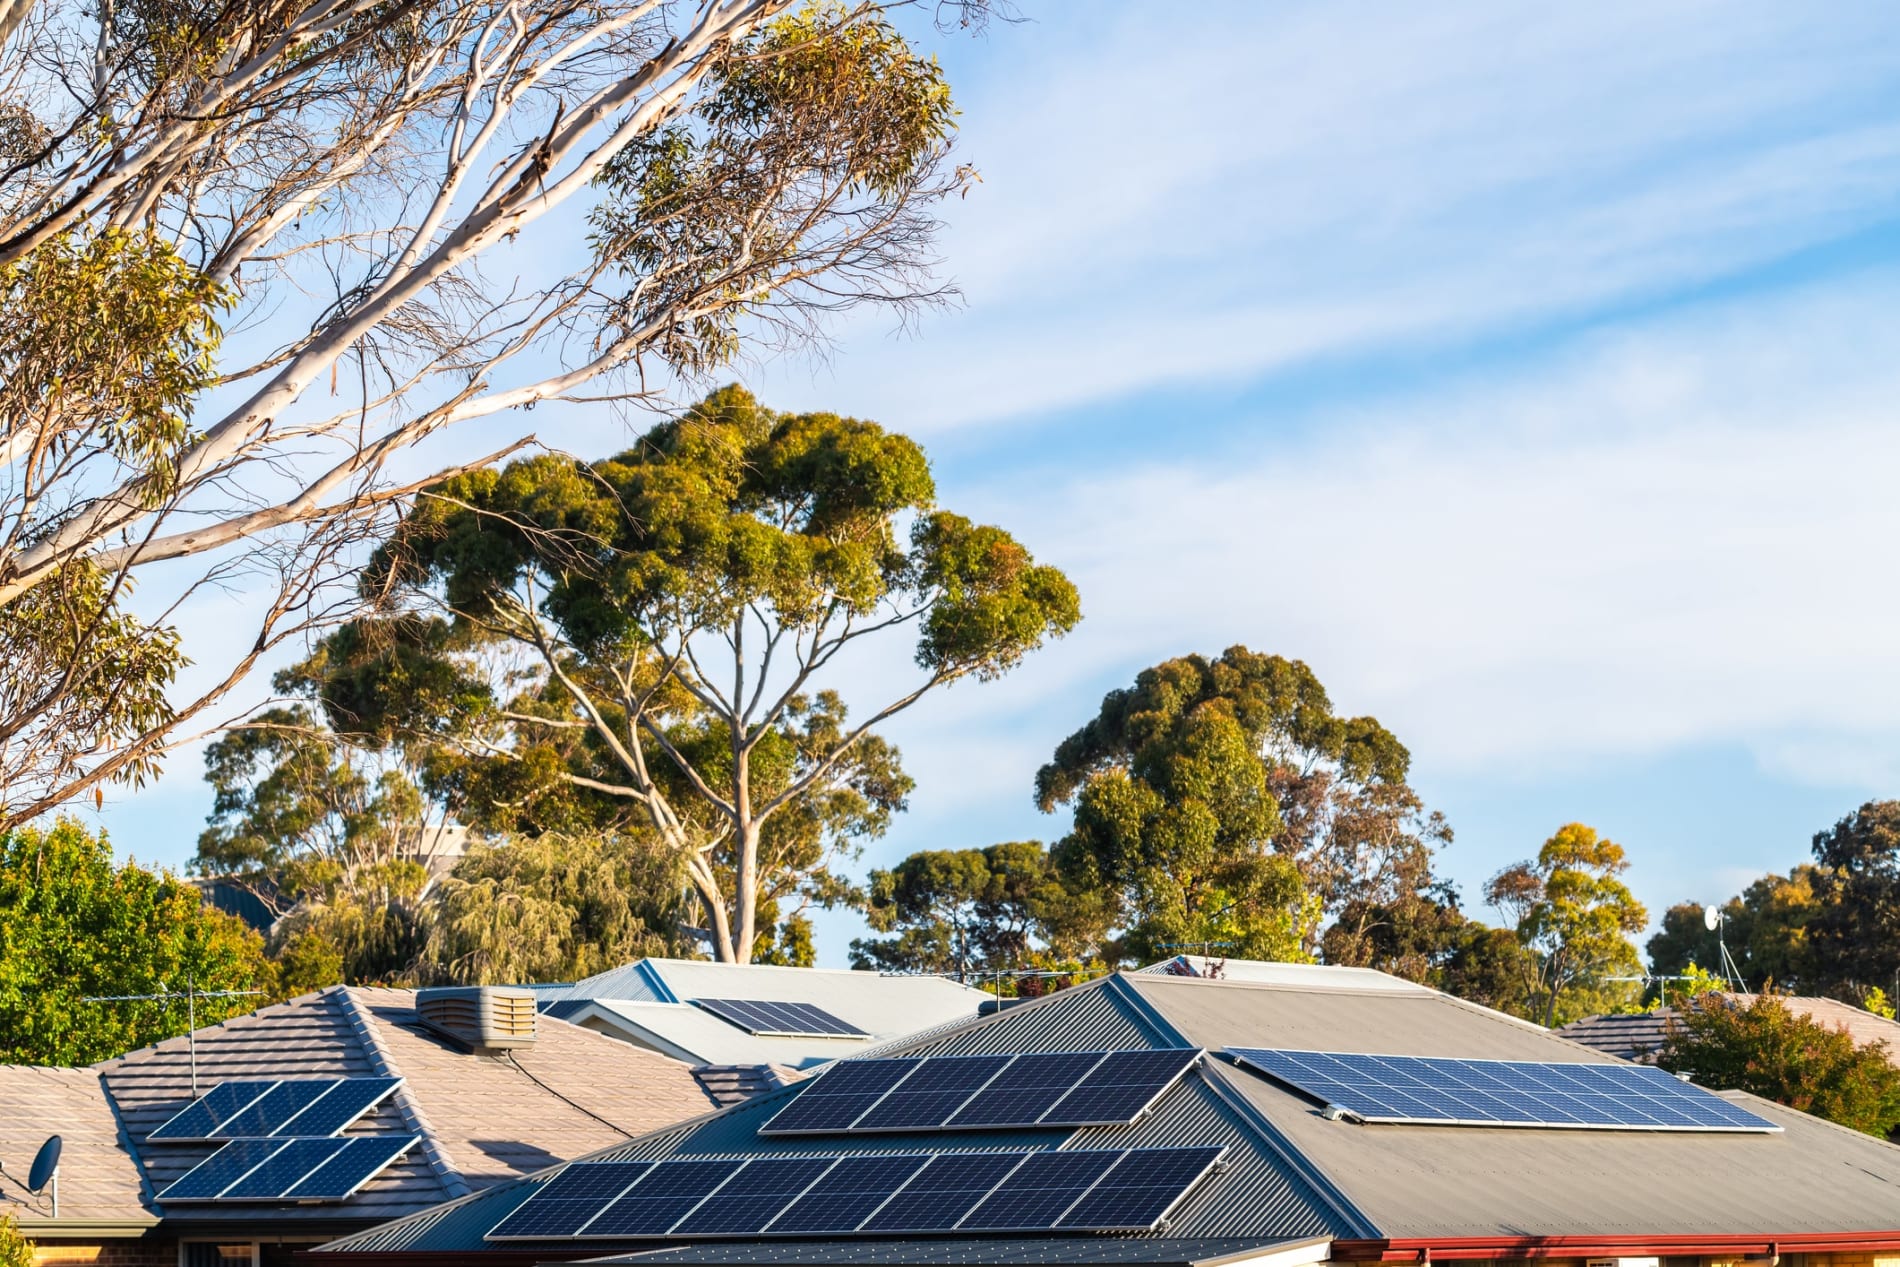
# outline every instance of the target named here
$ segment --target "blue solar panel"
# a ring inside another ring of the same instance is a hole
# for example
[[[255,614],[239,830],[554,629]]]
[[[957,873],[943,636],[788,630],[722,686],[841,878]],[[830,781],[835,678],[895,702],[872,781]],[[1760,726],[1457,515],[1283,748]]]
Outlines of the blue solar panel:
[[[851,1125],[854,1131],[933,1129],[943,1123],[1013,1060],[1008,1054],[927,1058],[912,1075]]]
[[[345,1147],[345,1141],[337,1138],[288,1140],[264,1162],[221,1193],[220,1200],[257,1199],[276,1199],[300,1182]]]
[[[1137,1149],[1129,1151],[1053,1225],[1062,1229],[1111,1231],[1153,1231],[1220,1160],[1226,1149],[1219,1147]]]
[[[157,1199],[161,1202],[214,1200],[225,1190],[285,1145],[284,1139],[232,1141],[160,1192]]]
[[[834,1164],[832,1158],[755,1158],[747,1162],[743,1168],[671,1230],[679,1235],[757,1234]]]
[[[694,999],[698,1006],[751,1033],[763,1035],[864,1038],[869,1036],[867,1032],[814,1005],[803,1003],[759,1000],[711,999]]]
[[[287,1199],[304,1200],[343,1200],[400,1157],[421,1140],[415,1135],[377,1135],[346,1138],[343,1147],[331,1158],[284,1194]]]
[[[961,1107],[945,1122],[946,1127],[966,1129],[1034,1123],[1102,1061],[1104,1053],[1098,1052],[1027,1053],[1016,1057],[1003,1072]]]
[[[1641,1065],[1469,1060],[1230,1047],[1232,1056],[1305,1094],[1368,1122],[1387,1123],[1598,1129],[1769,1132],[1781,1128],[1663,1070]]]
[[[1134,1121],[1201,1056],[1199,1049],[1163,1049],[1111,1052],[1069,1093],[1060,1099],[1043,1115],[1042,1123],[1068,1125],[1114,1124]]]
[[[652,1167],[652,1162],[584,1163],[571,1165],[539,1188],[526,1201],[487,1233],[489,1239],[542,1239],[574,1236],[614,1198],[629,1188]]]
[[[862,1226],[864,1231],[887,1232],[913,1232],[942,1231],[955,1228],[962,1218],[1026,1159],[1023,1153],[938,1154]]]
[[[741,1163],[729,1160],[671,1160],[657,1163],[645,1176],[582,1229],[581,1234],[590,1237],[635,1237],[663,1235],[736,1172]]]
[[[206,1132],[206,1136],[226,1139],[264,1137],[279,1134],[279,1127],[335,1087],[340,1080],[336,1079],[282,1081],[242,1110],[225,1120],[214,1130]]]
[[[391,1076],[341,1079],[327,1092],[271,1133],[312,1137],[338,1133],[382,1101],[400,1085],[402,1079]]]
[[[963,1218],[957,1226],[960,1231],[989,1231],[1048,1230],[1123,1156],[1122,1150],[1052,1151],[1030,1155],[1016,1171]]]
[[[909,1076],[923,1062],[905,1059],[844,1060],[831,1065],[814,1080],[803,1085],[795,1099],[761,1128],[761,1133],[835,1132],[848,1130],[852,1122],[878,1102],[889,1091]]]
[[[929,1160],[928,1154],[842,1157],[814,1186],[791,1204],[768,1227],[775,1234],[854,1231]]]
[[[223,1123],[239,1114],[278,1085],[276,1080],[262,1081],[223,1081],[147,1135],[148,1142],[201,1142],[211,1137]]]

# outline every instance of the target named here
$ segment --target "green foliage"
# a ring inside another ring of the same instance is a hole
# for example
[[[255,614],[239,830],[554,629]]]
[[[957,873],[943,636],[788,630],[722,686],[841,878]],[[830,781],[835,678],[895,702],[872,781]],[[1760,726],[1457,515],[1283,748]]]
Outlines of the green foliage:
[[[1628,936],[1644,928],[1648,914],[1620,878],[1629,868],[1623,848],[1580,822],[1566,825],[1543,844],[1536,859],[1505,868],[1488,883],[1487,901],[1504,911],[1520,942],[1534,956],[1525,963],[1533,970],[1526,991],[1542,1024],[1552,1027],[1587,1014],[1633,1008],[1641,991],[1634,985],[1607,981],[1610,976],[1641,976],[1639,960]]]
[[[1869,989],[1863,998],[1861,1005],[1865,1010],[1889,1020],[1895,1019],[1897,1008],[1885,991],[1876,986]]]
[[[1457,891],[1446,882],[1389,903],[1351,902],[1327,930],[1322,944],[1327,964],[1369,967],[1426,984],[1483,1005],[1523,1016],[1530,1008],[1529,984],[1535,973],[1534,953],[1520,942],[1513,930],[1492,927],[1465,915],[1459,907]]]
[[[1900,1069],[1890,1063],[1885,1043],[1858,1048],[1845,1030],[1831,1029],[1793,1012],[1775,995],[1764,992],[1746,1004],[1718,995],[1707,995],[1679,1011],[1657,1060],[1665,1069],[1692,1074],[1698,1083],[1714,1088],[1745,1091],[1883,1138],[1900,1125]]]
[[[1318,946],[1321,918],[1353,901],[1395,900],[1428,884],[1432,842],[1449,836],[1403,783],[1410,755],[1375,719],[1337,717],[1318,679],[1304,664],[1235,647],[1216,658],[1185,656],[1143,671],[1133,687],[1108,693],[1096,718],[1065,740],[1037,776],[1037,799],[1044,811],[1072,802],[1073,826],[1054,853],[1071,893],[1107,896],[1102,934],[1119,929],[1118,954],[1140,960],[1160,958],[1179,945],[1223,941],[1230,956],[1260,959],[1307,959]]]
[[[1746,982],[1772,982],[1781,988],[1795,993],[1808,989],[1813,975],[1807,942],[1808,926],[1819,908],[1814,889],[1815,867],[1801,863],[1784,876],[1771,873],[1760,878],[1723,906],[1724,927],[1720,937]],[[1674,905],[1664,915],[1658,931],[1646,943],[1652,972],[1662,976],[1682,972],[1689,963],[1720,964],[1718,934],[1706,927],[1703,905],[1691,902]]]
[[[1815,912],[1806,927],[1812,990],[1857,1000],[1869,987],[1891,985],[1900,980],[1900,801],[1871,801],[1813,838]]]
[[[1061,938],[1060,921],[1072,904],[1049,855],[1039,842],[1021,840],[978,849],[925,851],[910,855],[892,869],[871,872],[866,911],[872,929],[896,936],[853,941],[852,962],[861,968],[970,975],[1028,964],[1049,941]]]
[[[171,876],[115,862],[108,842],[64,817],[49,828],[22,828],[0,839],[0,1059],[21,1063],[86,1064],[186,1031],[186,1000],[92,1004],[79,1001],[85,996],[158,993],[192,984],[205,991],[269,988],[270,972],[260,939],[233,918],[203,904],[198,891]],[[196,1018],[201,1026],[250,1009],[263,1000],[199,999]]]
[[[477,844],[435,894],[420,976],[429,982],[478,983],[575,980],[647,955],[681,955],[687,948],[676,938],[686,887],[681,863],[646,839],[622,835],[593,840],[550,833],[505,844]]]
[[[651,430],[634,449],[601,463],[542,456],[456,478],[425,496],[378,555],[364,582],[383,609],[337,633],[305,667],[336,733],[402,752],[422,771],[422,786],[475,825],[497,833],[651,833],[683,859],[721,958],[749,957],[775,920],[853,897],[838,864],[883,832],[911,789],[896,749],[868,729],[933,688],[962,678],[991,679],[1080,619],[1074,586],[1003,533],[936,508],[929,466],[917,444],[874,423],[825,414],[777,414],[735,385]],[[924,680],[859,723],[821,676],[858,639],[912,627]]]
[[[0,1267],[35,1267],[36,1261],[33,1242],[20,1231],[16,1217],[10,1212],[0,1214]]]

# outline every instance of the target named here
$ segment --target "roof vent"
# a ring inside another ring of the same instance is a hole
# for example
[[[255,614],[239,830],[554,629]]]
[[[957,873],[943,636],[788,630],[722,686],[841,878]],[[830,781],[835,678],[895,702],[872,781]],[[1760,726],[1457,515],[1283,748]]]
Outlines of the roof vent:
[[[479,987],[444,987],[419,990],[416,995],[416,1013],[425,1026],[476,1052],[484,1053],[533,1045],[536,1033],[536,998],[532,991],[483,986]]]

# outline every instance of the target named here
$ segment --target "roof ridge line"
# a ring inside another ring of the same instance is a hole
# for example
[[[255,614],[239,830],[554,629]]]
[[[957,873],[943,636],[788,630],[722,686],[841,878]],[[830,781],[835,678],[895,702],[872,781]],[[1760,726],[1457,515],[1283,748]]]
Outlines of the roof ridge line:
[[[414,1097],[391,1052],[376,1029],[373,1021],[360,1006],[351,987],[342,985],[334,988],[343,1001],[343,1011],[353,1032],[357,1034],[373,1066],[381,1076],[403,1078],[393,1097],[406,1124],[420,1136],[420,1150],[450,1199],[473,1195],[474,1190],[461,1175],[425,1112]]]
[[[139,1204],[147,1213],[158,1219],[156,1197],[158,1189],[151,1181],[142,1150],[135,1146],[118,1102],[107,1080],[107,1070],[94,1066],[86,1066],[97,1082],[100,1094],[113,1120],[116,1146],[130,1158],[139,1183]]]
[[[1115,997],[1129,1006],[1139,1020],[1145,1023],[1159,1039],[1172,1041],[1176,1046],[1200,1048],[1200,1044],[1192,1042],[1171,1023],[1160,1009],[1140,995],[1140,991],[1123,979],[1128,974],[1118,971],[1105,976],[1103,988],[1112,991]],[[1060,991],[1050,997],[1059,997]]]
[[[1325,1169],[1283,1138],[1268,1117],[1226,1081],[1226,1071],[1238,1067],[1216,1062],[1211,1053],[1197,1063],[1197,1072],[1220,1101],[1234,1111],[1291,1172],[1300,1176],[1327,1207],[1344,1222],[1352,1235],[1358,1238],[1379,1238],[1383,1232],[1346,1194],[1345,1190]],[[1221,1072],[1218,1077],[1211,1073],[1217,1066]]]

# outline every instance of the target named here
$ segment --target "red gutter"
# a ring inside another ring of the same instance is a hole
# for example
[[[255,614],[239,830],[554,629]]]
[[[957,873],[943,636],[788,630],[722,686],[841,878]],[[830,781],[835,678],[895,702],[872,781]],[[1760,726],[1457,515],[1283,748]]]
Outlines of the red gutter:
[[[1331,1257],[1341,1261],[1430,1263],[1435,1260],[1514,1258],[1661,1257],[1671,1256],[1740,1257],[1772,1263],[1783,1253],[1854,1253],[1900,1251],[1900,1230],[1863,1232],[1791,1234],[1772,1238],[1725,1235],[1516,1237],[1508,1236],[1335,1240]]]

